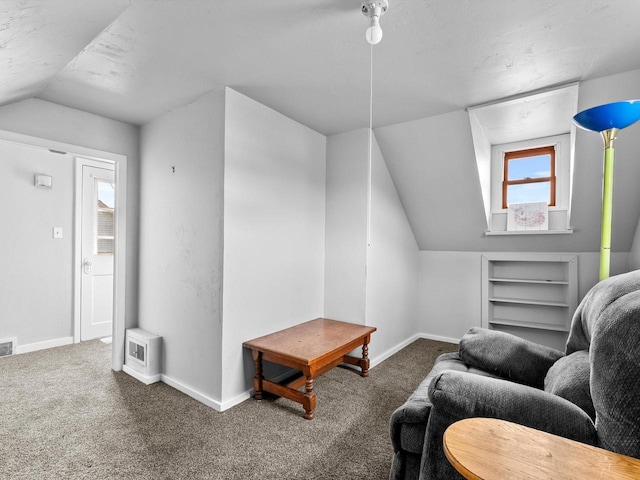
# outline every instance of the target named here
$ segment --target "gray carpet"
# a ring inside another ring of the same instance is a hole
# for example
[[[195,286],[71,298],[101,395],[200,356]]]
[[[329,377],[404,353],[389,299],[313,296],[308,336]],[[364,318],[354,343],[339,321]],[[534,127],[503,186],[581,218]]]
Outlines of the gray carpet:
[[[389,418],[394,409],[402,404],[428,372],[437,354],[458,349],[455,345],[427,340],[418,340],[372,369],[367,379],[346,368],[336,368],[315,381],[317,398],[316,419],[304,421],[302,406],[285,399],[272,397],[261,401],[250,399],[224,412],[217,412],[162,383],[146,386],[124,373],[110,370],[111,347],[98,340],[0,359],[0,477],[4,479],[99,479],[123,478],[152,479],[387,479],[393,452],[389,437]]]

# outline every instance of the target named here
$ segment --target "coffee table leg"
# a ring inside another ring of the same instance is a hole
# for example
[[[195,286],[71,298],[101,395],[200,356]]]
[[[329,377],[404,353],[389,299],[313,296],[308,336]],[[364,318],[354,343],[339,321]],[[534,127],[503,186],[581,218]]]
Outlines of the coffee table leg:
[[[362,358],[360,363],[361,369],[361,376],[364,377],[368,377],[369,375],[369,370],[370,362],[368,356],[368,339],[365,339],[362,349]]]
[[[255,368],[255,375],[253,380],[253,384],[255,393],[254,398],[258,400],[262,400],[262,383],[263,379],[262,368],[262,352],[254,350],[252,352]]]
[[[316,404],[316,395],[313,389],[314,387],[314,380],[311,376],[306,376],[305,389],[305,393],[303,399],[303,408],[305,409],[305,413],[304,418],[311,421],[314,417],[314,412]]]

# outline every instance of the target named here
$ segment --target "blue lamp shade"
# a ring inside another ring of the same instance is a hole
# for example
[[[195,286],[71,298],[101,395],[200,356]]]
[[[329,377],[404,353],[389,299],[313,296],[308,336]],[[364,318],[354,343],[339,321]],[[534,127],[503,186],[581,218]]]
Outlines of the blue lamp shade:
[[[615,128],[619,130],[628,127],[640,119],[640,100],[629,100],[606,104],[590,108],[579,113],[573,117],[574,123],[579,127],[589,131],[600,132]]]

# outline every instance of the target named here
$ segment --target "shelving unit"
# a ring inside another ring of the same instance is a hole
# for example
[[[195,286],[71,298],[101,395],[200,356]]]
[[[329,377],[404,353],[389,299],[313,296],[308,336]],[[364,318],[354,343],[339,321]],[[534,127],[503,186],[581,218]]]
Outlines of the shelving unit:
[[[509,331],[520,329],[530,329],[568,333],[572,316],[577,306],[578,293],[577,276],[577,256],[564,254],[512,253],[487,253],[482,256],[482,327],[489,328],[509,327]]]

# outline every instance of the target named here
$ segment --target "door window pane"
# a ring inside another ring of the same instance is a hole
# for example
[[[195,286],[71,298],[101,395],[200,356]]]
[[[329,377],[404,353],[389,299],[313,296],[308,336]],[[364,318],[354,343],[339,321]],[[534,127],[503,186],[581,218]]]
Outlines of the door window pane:
[[[97,195],[96,210],[96,230],[95,253],[99,255],[102,254],[112,255],[114,253],[115,241],[114,231],[115,219],[115,212],[114,208],[115,202],[115,187],[113,183],[104,180],[96,179],[96,191]]]

